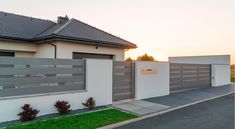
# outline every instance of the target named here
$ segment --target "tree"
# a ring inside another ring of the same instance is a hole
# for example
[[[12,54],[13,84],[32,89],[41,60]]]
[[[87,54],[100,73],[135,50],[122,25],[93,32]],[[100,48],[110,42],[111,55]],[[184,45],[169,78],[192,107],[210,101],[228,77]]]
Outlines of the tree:
[[[135,61],[130,57],[129,57],[124,61]]]
[[[155,61],[154,57],[147,54],[143,54],[145,55],[139,56],[138,55],[137,60],[140,61]]]

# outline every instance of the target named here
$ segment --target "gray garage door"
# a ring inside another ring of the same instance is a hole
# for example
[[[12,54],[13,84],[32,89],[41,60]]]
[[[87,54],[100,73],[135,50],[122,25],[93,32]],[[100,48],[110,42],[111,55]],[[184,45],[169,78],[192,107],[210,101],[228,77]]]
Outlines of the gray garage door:
[[[171,93],[174,92],[185,90],[187,90],[199,88],[210,87],[211,85],[211,65],[203,64],[179,64],[171,63],[170,66],[170,89]]]
[[[114,56],[113,55],[101,54],[87,53],[85,53],[73,52],[73,59],[82,59],[86,58],[99,59],[113,59]]]
[[[133,62],[115,61],[113,63],[113,101],[123,100],[126,99],[130,99],[134,97],[134,64]]]

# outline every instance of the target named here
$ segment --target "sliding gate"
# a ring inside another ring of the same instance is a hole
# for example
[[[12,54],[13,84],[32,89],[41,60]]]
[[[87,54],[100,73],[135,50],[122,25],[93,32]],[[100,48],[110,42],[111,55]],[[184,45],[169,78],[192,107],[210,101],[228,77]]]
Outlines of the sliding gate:
[[[193,89],[197,88],[210,87],[211,85],[211,65],[207,64],[183,64],[171,63],[170,66],[170,91],[173,92],[177,92],[177,91]]]
[[[134,64],[133,62],[117,61],[113,61],[113,101],[123,100],[126,99],[130,99],[134,97]]]

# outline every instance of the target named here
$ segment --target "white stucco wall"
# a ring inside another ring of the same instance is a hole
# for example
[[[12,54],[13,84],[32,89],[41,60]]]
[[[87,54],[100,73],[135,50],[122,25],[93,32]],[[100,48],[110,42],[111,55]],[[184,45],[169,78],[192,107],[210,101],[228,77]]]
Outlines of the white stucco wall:
[[[0,98],[0,122],[9,121],[14,120],[19,118],[16,114],[17,114],[21,111],[20,107],[25,104],[27,103],[38,109],[40,111],[39,115],[43,115],[53,113],[57,112],[56,111],[53,105],[57,100],[64,100],[68,101],[71,105],[71,109],[79,109],[83,108],[82,104],[81,103],[85,101],[88,97],[94,97],[98,106],[112,104],[112,61],[110,60],[98,60],[88,59],[86,64],[87,67],[86,72],[87,70],[86,79],[87,79],[86,83],[87,91],[68,93],[60,94],[62,93],[55,94],[38,96],[21,98],[3,99]]]
[[[15,42],[13,42],[0,40],[0,50],[13,51],[29,52],[36,52],[37,50],[37,45],[32,43]]]
[[[165,95],[169,95],[169,63],[167,62],[151,62],[137,61],[135,67],[136,73],[135,73],[136,97],[137,100],[142,99],[153,97],[163,96]],[[156,74],[141,74],[141,69],[145,68],[143,69],[148,68],[154,69],[156,70]]]
[[[230,80],[230,66],[228,65],[212,65],[212,86],[215,87],[223,85],[227,85],[231,83]]]
[[[36,53],[35,53],[34,57],[39,58],[54,58],[55,57],[54,54],[55,54],[54,51],[55,51],[53,46],[49,44],[38,44],[38,48]]]
[[[124,49],[108,47],[100,46],[99,45],[97,50],[95,45],[86,45],[77,43],[61,42],[58,41],[57,44],[57,57],[59,58],[63,58],[72,59],[73,55],[73,52],[93,53],[96,54],[106,54],[113,55],[115,56],[115,60],[121,61],[124,60]]]
[[[36,53],[32,52],[26,52],[16,51],[15,53],[15,57],[27,57],[25,58],[30,57],[32,57],[30,58],[34,57],[34,54]]]
[[[194,56],[178,57],[169,57],[169,62],[172,63],[181,63],[196,64],[226,64],[230,65],[230,55],[213,55],[215,56],[211,55],[213,56]]]
[[[120,48],[106,47],[102,46],[98,46],[98,48],[97,50],[95,45],[88,45],[76,43],[68,42],[59,41],[55,42],[49,42],[55,44],[57,47],[57,58],[61,58],[72,59],[73,55],[73,52],[93,53],[96,54],[103,54],[114,55],[114,60],[121,61],[125,60],[124,59],[125,50]],[[38,44],[30,43],[15,42],[5,41],[1,41],[0,39],[0,52],[1,50],[6,51],[12,51],[16,52],[16,57],[26,57],[45,58],[54,58],[54,51],[55,51],[53,46],[49,44],[45,43],[41,44],[37,43]]]

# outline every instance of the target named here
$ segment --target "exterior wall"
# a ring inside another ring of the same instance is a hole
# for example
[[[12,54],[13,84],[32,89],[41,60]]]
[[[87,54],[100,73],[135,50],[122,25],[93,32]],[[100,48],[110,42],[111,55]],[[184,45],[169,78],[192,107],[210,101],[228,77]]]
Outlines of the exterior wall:
[[[137,100],[142,99],[153,97],[163,96],[165,95],[169,95],[170,91],[169,86],[169,63],[167,62],[149,62],[137,61],[135,67],[136,72],[135,73],[136,82],[135,80],[136,96],[136,98]],[[150,68],[156,70],[156,74],[142,74],[141,71],[144,68]]]
[[[21,43],[15,42],[13,42],[0,40],[0,50],[10,51],[14,51],[29,52],[36,52],[37,50],[37,45],[35,44],[29,43],[25,43],[19,42]]]
[[[228,64],[229,66],[230,62],[230,55],[217,55],[213,56],[195,56],[179,57],[169,57],[169,62],[172,63],[181,63],[196,64]]]
[[[49,44],[40,44],[39,43],[38,48],[37,52],[36,52],[34,57],[39,58],[54,58],[55,56],[54,57],[55,52],[54,54],[55,49],[54,51],[54,46],[53,46]]]
[[[69,101],[72,110],[84,108],[81,103],[85,101],[88,97],[94,97],[98,106],[112,104],[112,61],[108,60],[104,60],[88,59],[86,65],[87,66],[86,71],[86,85],[87,91],[79,92],[72,92],[52,94],[46,94],[39,96],[34,96],[23,98],[2,99],[2,101],[0,97],[0,115],[5,117],[0,117],[0,122],[9,121],[14,120],[19,118],[16,114],[17,114],[21,111],[20,107],[25,104],[27,103],[40,110],[39,116],[42,115],[53,113],[57,112],[56,111],[53,105],[57,100],[64,100]]]
[[[72,59],[73,55],[73,52],[93,53],[96,54],[103,54],[114,55],[115,60],[119,61],[123,61],[125,52],[124,49],[119,48],[115,48],[109,47],[98,46],[98,49],[96,49],[96,46],[92,45],[86,45],[77,43],[73,43],[67,42],[58,41],[56,42],[51,42],[56,45],[57,45],[57,58],[61,58]],[[16,53],[16,57],[27,57],[46,58],[54,58],[54,51],[55,51],[53,46],[49,44],[43,44],[23,43],[19,43],[15,42],[3,41],[0,40],[0,50],[7,51],[15,51]]]
[[[212,86],[215,87],[223,85],[226,85],[231,83],[230,80],[230,66],[228,65],[212,65]]]
[[[98,54],[105,54],[114,55],[115,57],[115,59],[113,60],[122,61],[124,60],[124,49],[108,47],[98,46],[98,49],[96,49],[96,46],[92,45],[87,45],[75,43],[71,43],[58,41],[56,44],[57,44],[57,57],[59,58],[63,58],[72,59],[73,55],[73,52],[93,53]]]
[[[36,53],[30,52],[22,52],[16,51],[15,53],[15,57],[34,57],[34,54]]]

